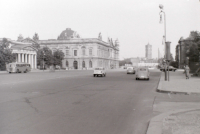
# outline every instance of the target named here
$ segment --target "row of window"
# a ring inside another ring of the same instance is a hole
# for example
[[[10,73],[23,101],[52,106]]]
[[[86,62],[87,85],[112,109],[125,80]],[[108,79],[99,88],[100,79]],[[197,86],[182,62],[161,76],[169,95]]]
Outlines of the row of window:
[[[112,53],[112,51],[108,52],[110,51],[106,51],[99,49],[98,52],[98,56],[101,57],[111,57],[118,58],[118,53]],[[66,49],[65,54],[66,56],[70,56],[70,49]],[[73,50],[73,56],[78,56],[78,50]],[[89,56],[92,56],[93,54],[93,49],[89,49]],[[82,49],[82,55],[85,56],[86,56],[86,49]]]
[[[77,67],[78,66],[78,62],[76,61],[73,62],[73,67]],[[85,62],[86,61],[82,61],[82,67],[85,68],[86,67]],[[89,68],[92,68],[92,61],[89,61]],[[69,63],[70,62],[66,61],[66,67],[69,67]]]
[[[78,50],[73,50],[73,56],[78,56]],[[69,56],[70,54],[70,50],[68,48],[66,51],[66,56]],[[82,49],[82,54],[83,56],[86,55],[86,49]],[[93,52],[92,53],[92,49],[89,49],[89,55],[92,56]]]

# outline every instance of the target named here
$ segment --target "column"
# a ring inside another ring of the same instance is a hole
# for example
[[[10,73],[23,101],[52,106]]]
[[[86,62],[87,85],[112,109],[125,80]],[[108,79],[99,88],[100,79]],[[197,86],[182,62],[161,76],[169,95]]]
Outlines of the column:
[[[24,54],[22,54],[22,62],[24,62]]]
[[[18,62],[21,62],[21,55],[22,54],[18,53]]]
[[[26,60],[27,62],[27,56],[26,58],[27,54],[24,54],[24,62],[27,63]]]
[[[33,58],[33,55],[31,55],[31,65],[34,70]]]
[[[28,62],[30,65],[30,54],[28,54]]]
[[[16,54],[16,62],[18,62],[18,54]]]
[[[35,69],[37,69],[37,55],[35,53]]]
[[[28,63],[28,54],[26,54],[26,63]]]

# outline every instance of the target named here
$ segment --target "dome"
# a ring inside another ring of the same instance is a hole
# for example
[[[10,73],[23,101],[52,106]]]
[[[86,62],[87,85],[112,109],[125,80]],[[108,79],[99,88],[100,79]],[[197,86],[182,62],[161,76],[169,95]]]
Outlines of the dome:
[[[63,40],[73,38],[74,32],[74,31],[70,29],[72,28],[66,28],[66,30],[62,31],[63,32],[59,35],[61,36],[58,36],[58,40]]]

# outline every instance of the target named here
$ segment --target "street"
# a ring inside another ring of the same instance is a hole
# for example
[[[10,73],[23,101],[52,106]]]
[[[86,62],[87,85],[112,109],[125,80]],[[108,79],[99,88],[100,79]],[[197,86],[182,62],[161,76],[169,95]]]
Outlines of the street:
[[[108,71],[106,77],[92,77],[92,71],[72,71],[50,72],[11,74],[1,74],[0,97],[0,134],[33,134],[37,133],[46,134],[64,134],[62,133],[71,134],[87,134],[91,133],[96,134],[109,134],[138,133],[145,133],[147,128],[149,119],[152,117],[152,108],[155,96],[154,93],[160,76],[160,72],[151,72],[151,76],[149,81],[144,80],[138,81],[135,80],[135,76],[131,74],[127,75],[125,70],[119,70],[115,71]]]
[[[197,97],[182,95],[170,95],[156,92],[157,85],[160,77],[160,72],[157,70],[150,70],[150,80],[135,80],[135,74],[126,74],[126,70],[120,69],[118,70],[109,70],[106,77],[93,77],[92,70],[65,71],[47,72],[37,72],[14,74],[16,73],[10,74],[7,73],[1,74],[0,80],[0,133],[3,134],[56,134],[113,134],[145,134],[148,127],[148,124],[151,118],[160,113],[152,110],[155,103],[159,103],[163,101],[198,101]]]

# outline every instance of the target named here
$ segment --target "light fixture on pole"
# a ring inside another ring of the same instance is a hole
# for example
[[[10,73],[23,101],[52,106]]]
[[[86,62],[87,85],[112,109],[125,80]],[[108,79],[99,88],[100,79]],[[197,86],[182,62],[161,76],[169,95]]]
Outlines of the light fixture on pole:
[[[164,37],[164,41],[166,44],[166,15],[164,11],[163,10],[164,6],[160,4],[159,6],[160,10],[161,10],[159,14],[160,14],[160,24],[162,21],[162,13],[164,16],[164,34],[163,39]],[[167,74],[166,69],[167,71],[166,66],[166,62],[164,66],[165,68],[165,81],[167,81]],[[166,58],[166,46],[164,46],[164,61]]]

